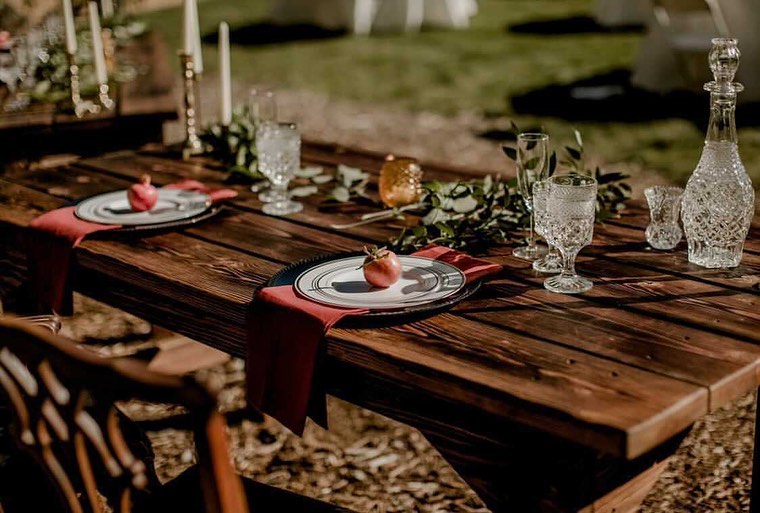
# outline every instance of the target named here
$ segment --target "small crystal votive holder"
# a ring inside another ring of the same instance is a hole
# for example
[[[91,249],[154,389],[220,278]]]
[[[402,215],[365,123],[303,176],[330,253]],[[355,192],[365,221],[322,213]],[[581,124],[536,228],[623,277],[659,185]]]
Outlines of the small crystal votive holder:
[[[646,240],[654,248],[660,250],[669,250],[675,248],[681,240],[683,233],[679,223],[681,204],[684,189],[679,187],[665,186],[655,186],[647,188],[644,192],[650,211],[650,223],[646,229]]]

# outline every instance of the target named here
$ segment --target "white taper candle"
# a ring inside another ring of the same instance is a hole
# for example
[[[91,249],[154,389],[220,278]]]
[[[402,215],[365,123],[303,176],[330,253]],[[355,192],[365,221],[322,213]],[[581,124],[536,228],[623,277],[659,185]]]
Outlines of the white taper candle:
[[[97,3],[91,0],[88,5],[90,27],[92,35],[92,43],[93,59],[97,82],[99,84],[107,84],[108,80],[103,46],[102,33]]]
[[[66,45],[66,49],[69,54],[75,54],[77,51],[77,47],[76,30],[72,5],[71,0],[62,0],[62,5],[64,25]]]
[[[101,0],[101,13],[104,20],[113,18],[114,14],[114,5],[113,0]]]
[[[203,62],[198,13],[196,0],[184,0],[183,9],[183,53],[193,56],[194,70],[197,73],[203,73],[204,67]]]
[[[219,51],[220,73],[220,109],[221,125],[227,126],[231,123],[232,117],[232,102],[231,79],[230,51],[229,32],[229,25],[225,22],[221,22],[219,26]]]
[[[197,4],[197,0],[192,0],[192,13],[193,17],[192,21],[194,33],[194,69],[196,74],[202,74],[204,70],[204,65],[202,53],[202,47],[199,20],[199,16]]]

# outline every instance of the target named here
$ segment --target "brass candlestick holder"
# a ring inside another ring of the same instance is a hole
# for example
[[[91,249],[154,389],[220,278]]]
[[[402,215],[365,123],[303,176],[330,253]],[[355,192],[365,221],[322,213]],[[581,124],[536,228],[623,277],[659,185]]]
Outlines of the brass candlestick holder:
[[[196,88],[197,76],[195,72],[193,56],[190,54],[180,53],[181,68],[183,73],[184,114],[186,138],[183,147],[183,158],[203,153],[203,145],[198,135],[198,124],[199,124],[196,93]]]
[[[88,114],[95,114],[100,112],[100,106],[89,100],[82,99],[81,94],[79,72],[79,67],[76,62],[76,58],[74,54],[69,53],[68,56],[70,87],[70,97],[73,111],[77,118],[82,118]]]
[[[109,92],[110,89],[108,83],[99,84],[98,97],[100,103],[105,109],[109,110],[113,110],[115,106],[115,101],[110,97]]]

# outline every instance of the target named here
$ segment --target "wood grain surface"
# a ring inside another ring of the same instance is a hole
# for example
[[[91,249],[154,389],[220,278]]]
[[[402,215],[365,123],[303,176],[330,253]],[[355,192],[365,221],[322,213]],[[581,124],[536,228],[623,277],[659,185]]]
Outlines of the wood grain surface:
[[[542,289],[543,277],[512,256],[510,247],[495,248],[487,258],[504,265],[504,272],[473,297],[450,312],[407,325],[368,330],[332,329],[328,338],[331,390],[343,398],[420,427],[498,512],[505,505],[516,505],[514,493],[498,492],[512,472],[484,480],[495,461],[488,456],[504,450],[507,430],[529,430],[567,445],[567,460],[587,461],[585,476],[602,461],[621,469],[602,486],[585,486],[586,493],[554,501],[568,511],[594,505],[604,511],[611,502],[595,502],[631,479],[631,464],[643,473],[659,460],[651,456],[681,435],[703,415],[758,387],[760,292],[760,244],[757,227],[753,228],[741,267],[731,270],[705,270],[687,263],[683,246],[672,252],[653,251],[644,243],[647,210],[636,202],[620,219],[597,227],[593,245],[580,254],[577,270],[595,281],[594,289],[580,296],[556,295]],[[327,209],[318,196],[304,198],[304,212],[285,218],[262,216],[259,199],[243,186],[235,186],[241,195],[212,220],[185,230],[144,237],[109,235],[86,241],[78,248],[77,286],[82,292],[112,303],[227,353],[244,357],[245,311],[255,289],[286,264],[323,254],[356,250],[368,242],[383,242],[400,230],[399,222],[377,223],[336,232],[330,224],[348,222],[373,209],[362,205]],[[203,159],[182,162],[164,149],[139,152],[120,152],[83,160],[62,168],[30,170],[8,169],[0,180],[0,226],[5,238],[21,235],[29,221],[44,211],[102,192],[123,188],[147,171],[159,185],[190,177],[221,187],[224,176],[216,163]],[[383,155],[324,145],[306,144],[303,163],[331,168],[342,162],[377,174]],[[483,175],[480,171],[424,166],[426,178],[451,179]],[[629,501],[636,493],[625,487],[616,496]]]

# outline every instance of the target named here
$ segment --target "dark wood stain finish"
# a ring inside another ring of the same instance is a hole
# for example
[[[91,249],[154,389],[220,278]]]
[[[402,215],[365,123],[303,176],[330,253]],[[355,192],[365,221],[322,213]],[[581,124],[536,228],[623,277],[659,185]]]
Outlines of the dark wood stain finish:
[[[651,485],[664,460],[696,419],[758,386],[760,253],[757,228],[753,228],[742,267],[728,271],[710,271],[689,266],[682,252],[654,252],[642,242],[647,210],[635,203],[621,219],[597,228],[594,246],[583,251],[578,270],[596,279],[593,291],[576,298],[551,294],[541,288],[541,277],[510,255],[510,248],[497,248],[488,257],[505,266],[505,271],[473,298],[448,313],[407,325],[373,330],[333,329],[328,336],[330,389],[338,396],[419,427],[496,511],[596,511],[641,495],[643,483]],[[368,241],[382,242],[399,229],[379,223],[336,232],[328,225],[354,220],[367,206],[325,210],[316,197],[306,198],[304,212],[282,220],[261,215],[256,196],[238,185],[239,195],[217,218],[186,230],[143,238],[95,237],[78,247],[77,286],[82,292],[118,305],[145,318],[237,356],[245,356],[245,311],[255,289],[286,264],[324,253],[355,250]],[[189,177],[222,187],[218,165],[201,158],[186,163],[156,149],[140,153],[122,152],[80,161],[64,168],[7,173],[0,180],[0,226],[5,244],[22,234],[29,221],[44,211],[97,193],[120,188],[147,171],[159,185]],[[343,162],[377,174],[383,155],[308,143],[303,150],[304,162],[332,167]],[[427,165],[426,178],[478,177],[482,172]],[[642,472],[642,477],[627,487],[622,485]]]

